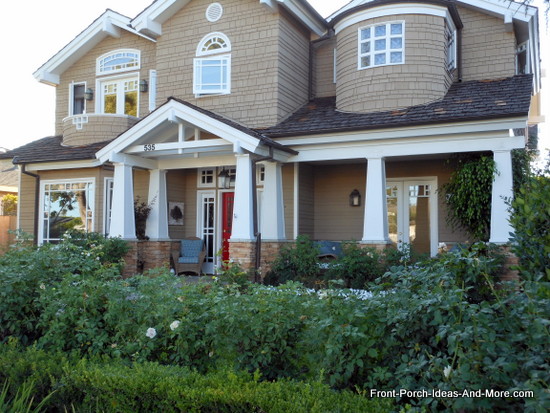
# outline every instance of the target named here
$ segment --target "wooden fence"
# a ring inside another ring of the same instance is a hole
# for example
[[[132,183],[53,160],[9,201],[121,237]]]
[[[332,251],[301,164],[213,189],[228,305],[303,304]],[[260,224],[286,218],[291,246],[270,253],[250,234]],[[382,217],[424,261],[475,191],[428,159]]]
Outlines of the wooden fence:
[[[17,216],[0,216],[0,254],[2,254],[5,249],[11,244],[15,241],[15,234],[8,233],[9,230],[16,230]]]

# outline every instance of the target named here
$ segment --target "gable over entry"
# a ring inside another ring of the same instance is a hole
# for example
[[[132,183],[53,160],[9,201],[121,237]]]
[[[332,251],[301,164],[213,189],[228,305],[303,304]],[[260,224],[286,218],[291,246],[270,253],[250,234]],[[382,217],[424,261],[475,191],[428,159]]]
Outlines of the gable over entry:
[[[150,170],[149,189],[149,200],[155,199],[147,224],[147,236],[153,240],[169,240],[167,208],[166,171],[172,169],[184,169],[236,165],[235,200],[231,239],[254,240],[253,201],[254,187],[252,178],[253,164],[259,160],[266,161],[279,166],[274,173],[280,175],[280,165],[298,152],[281,145],[258,133],[220,116],[175,98],[170,98],[167,102],[95,154],[101,163],[111,162],[114,166],[113,195],[113,208],[111,213],[110,236],[119,236],[125,239],[135,239],[133,167]],[[273,188],[268,190],[282,201],[282,191],[275,178]]]

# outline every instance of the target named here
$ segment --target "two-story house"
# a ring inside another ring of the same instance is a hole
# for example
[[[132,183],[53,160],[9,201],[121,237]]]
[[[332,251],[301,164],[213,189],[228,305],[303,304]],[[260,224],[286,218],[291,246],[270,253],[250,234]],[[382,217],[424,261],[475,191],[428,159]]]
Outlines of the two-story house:
[[[500,0],[354,0],[326,20],[304,0],[157,0],[132,19],[108,9],[33,74],[37,80],[56,88],[56,136],[43,138],[7,153],[20,168],[19,228],[35,235],[39,243],[56,242],[69,227],[135,240],[134,200],[148,202],[151,208],[146,227],[147,242],[135,242],[136,250],[146,255],[146,267],[168,262],[173,242],[192,235],[202,238],[208,247],[204,271],[211,274],[229,256],[249,267],[256,258],[256,240],[261,236],[262,262],[272,259],[280,246],[304,233],[317,240],[356,240],[366,245],[381,247],[404,242],[421,252],[436,253],[439,242],[453,243],[465,240],[465,235],[448,228],[444,203],[438,197],[438,188],[448,181],[453,167],[448,162],[456,153],[492,152],[499,172],[493,185],[490,242],[507,243],[511,231],[505,198],[512,196],[511,150],[525,147],[527,125],[538,122],[540,71],[537,8]]]

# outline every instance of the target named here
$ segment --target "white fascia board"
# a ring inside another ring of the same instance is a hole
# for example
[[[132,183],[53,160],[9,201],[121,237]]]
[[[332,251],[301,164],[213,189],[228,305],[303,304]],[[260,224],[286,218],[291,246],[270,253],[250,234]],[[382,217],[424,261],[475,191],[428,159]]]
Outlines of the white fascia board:
[[[145,32],[155,37],[162,36],[162,25],[165,21],[190,2],[190,0],[158,0],[154,2],[130,22],[133,27],[140,32]]]
[[[102,164],[96,160],[83,160],[79,161],[52,162],[36,163],[32,163],[24,165],[27,171],[37,171],[60,170],[73,169],[88,168],[92,168],[100,166]]]
[[[375,18],[386,17],[394,15],[403,15],[412,14],[416,15],[421,14],[441,17],[450,22],[453,21],[448,11],[447,7],[439,5],[423,3],[419,2],[420,3],[399,3],[382,5],[375,7],[361,10],[341,20],[334,26],[335,34],[337,34],[342,30],[355,24]]]
[[[460,134],[492,132],[497,131],[507,131],[511,129],[526,128],[527,117],[518,117],[516,118],[500,119],[477,122],[473,122],[451,123],[447,124],[397,128],[362,131],[329,133],[320,135],[308,135],[300,137],[278,138],[277,142],[283,144],[296,150],[302,150],[305,145],[312,145],[352,142],[382,140],[437,136],[450,136]]]
[[[60,81],[60,75],[69,67],[80,59],[96,45],[108,36],[119,37],[121,28],[122,29],[151,41],[155,41],[129,27],[130,19],[111,10],[107,10],[97,19],[81,33],[37,70],[32,74],[36,79],[41,82],[52,85],[58,85]]]
[[[503,17],[503,22],[507,15],[511,15],[514,19],[527,22],[536,14],[537,9],[514,1],[490,0],[457,0],[457,2],[488,13],[496,17]]]
[[[121,153],[128,148],[134,145],[135,142],[161,123],[175,121],[179,119],[211,133],[233,144],[238,143],[245,149],[255,154],[260,144],[259,140],[245,133],[235,129],[224,123],[214,119],[196,110],[178,102],[172,100],[142,120],[105,147],[96,153],[96,157],[102,162],[107,161],[111,153]],[[146,143],[156,143],[153,141]]]
[[[301,149],[299,154],[290,158],[289,162],[305,162],[335,160],[356,159],[375,157],[381,157],[386,158],[395,157],[438,154],[484,151],[509,150],[525,147],[525,140],[523,136],[511,136],[503,134],[473,134],[469,136],[459,136],[452,138],[400,140],[388,142],[380,141],[349,143],[342,145],[341,144],[330,147],[319,145]]]
[[[150,170],[158,169],[158,161],[151,159],[146,159],[141,157],[125,154],[116,153],[112,152],[109,157],[109,161],[112,163],[117,163]]]
[[[288,10],[308,27],[314,33],[319,36],[323,36],[327,31],[327,27],[316,19],[314,15],[301,3],[297,1],[293,0],[278,0],[276,1],[285,6]]]

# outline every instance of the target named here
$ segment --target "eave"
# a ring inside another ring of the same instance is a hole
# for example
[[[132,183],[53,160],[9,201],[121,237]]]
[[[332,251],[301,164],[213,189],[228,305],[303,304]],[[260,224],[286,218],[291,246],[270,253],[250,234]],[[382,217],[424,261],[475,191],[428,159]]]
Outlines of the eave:
[[[59,84],[62,73],[88,53],[94,47],[107,37],[112,37],[117,38],[121,36],[121,29],[151,41],[155,41],[154,40],[130,27],[130,18],[108,9],[88,27],[32,74],[40,82],[54,86]]]

